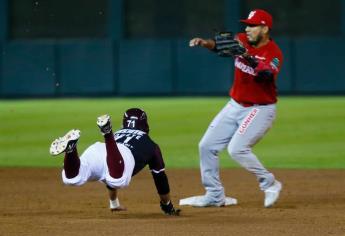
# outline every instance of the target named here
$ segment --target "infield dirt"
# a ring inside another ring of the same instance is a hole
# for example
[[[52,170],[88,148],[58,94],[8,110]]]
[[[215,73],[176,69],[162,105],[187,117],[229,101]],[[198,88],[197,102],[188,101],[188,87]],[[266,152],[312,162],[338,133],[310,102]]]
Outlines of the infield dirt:
[[[182,207],[182,214],[178,217],[171,217],[163,215],[159,207],[159,202],[150,173],[146,170],[134,177],[129,187],[120,192],[120,202],[129,209],[124,212],[111,213],[108,209],[108,201],[106,189],[103,184],[96,182],[87,184],[81,187],[64,186],[61,181],[60,169],[16,168],[0,168],[0,175],[0,232],[0,236],[25,235],[31,236],[50,235],[73,235],[77,236],[100,235],[237,235],[245,236],[250,235],[313,235],[345,235],[345,170],[273,170],[274,174],[284,185],[280,200],[273,208],[267,209],[263,208],[263,194],[258,188],[254,176],[241,169],[226,169],[221,171],[221,177],[225,187],[227,195],[237,198],[240,203],[236,206],[213,208],[204,208]],[[200,180],[199,169],[191,170],[168,170],[172,199],[177,208],[179,199],[204,193]]]

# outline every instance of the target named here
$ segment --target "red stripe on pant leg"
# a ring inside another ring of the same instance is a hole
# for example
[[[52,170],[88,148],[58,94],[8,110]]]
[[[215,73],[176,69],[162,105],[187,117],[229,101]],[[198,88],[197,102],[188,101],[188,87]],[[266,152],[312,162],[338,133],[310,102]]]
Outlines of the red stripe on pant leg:
[[[110,176],[114,178],[118,178],[122,177],[124,169],[124,162],[121,154],[119,151],[112,132],[111,133],[104,135],[106,147],[107,155],[107,164]]]
[[[69,153],[66,152],[65,154],[64,163],[64,167],[66,178],[70,179],[75,177],[78,175],[80,166],[80,161],[77,150],[76,149]]]
[[[256,116],[259,111],[259,109],[255,108],[245,117],[245,118],[242,122],[238,130],[239,134],[244,134],[249,126]]]

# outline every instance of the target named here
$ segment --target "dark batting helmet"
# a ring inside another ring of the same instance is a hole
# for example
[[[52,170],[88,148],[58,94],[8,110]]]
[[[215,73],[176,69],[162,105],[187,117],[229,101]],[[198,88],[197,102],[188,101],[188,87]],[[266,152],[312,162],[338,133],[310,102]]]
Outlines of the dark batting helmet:
[[[149,132],[149,126],[147,121],[147,117],[146,112],[138,108],[130,108],[124,113],[123,120],[123,128],[132,129],[137,129],[143,131],[147,133]]]

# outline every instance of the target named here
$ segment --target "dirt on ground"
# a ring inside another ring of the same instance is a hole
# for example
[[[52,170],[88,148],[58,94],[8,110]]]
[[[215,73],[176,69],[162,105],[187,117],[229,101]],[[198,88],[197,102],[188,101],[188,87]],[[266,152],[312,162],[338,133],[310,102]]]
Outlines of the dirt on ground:
[[[242,169],[222,169],[221,176],[227,195],[237,198],[239,202],[237,206],[198,208],[182,206],[181,216],[177,217],[165,216],[160,210],[158,197],[149,171],[144,171],[133,178],[130,186],[120,191],[119,200],[129,210],[122,212],[111,213],[108,208],[107,190],[103,184],[98,182],[89,183],[81,187],[64,186],[61,180],[61,170],[54,168],[0,168],[0,236],[24,235],[33,236],[47,235],[51,236],[56,235],[62,236],[69,235],[81,236],[96,235],[207,235],[297,235],[301,236],[332,235],[345,235],[345,170],[273,170],[274,174],[284,185],[279,202],[272,208],[266,210],[263,206],[263,193],[258,188],[255,177]],[[179,199],[195,195],[202,195],[204,191],[200,181],[199,169],[186,170],[168,170],[172,199],[177,208]]]

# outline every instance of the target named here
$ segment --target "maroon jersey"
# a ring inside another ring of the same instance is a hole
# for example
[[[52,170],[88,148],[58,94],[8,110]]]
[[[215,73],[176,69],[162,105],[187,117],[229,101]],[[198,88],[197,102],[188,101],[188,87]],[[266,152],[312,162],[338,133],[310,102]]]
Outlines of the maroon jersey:
[[[149,165],[150,170],[154,173],[159,173],[164,171],[165,166],[161,152],[159,146],[154,142],[151,139],[146,133],[140,130],[132,129],[122,129],[115,132],[114,136],[117,143],[120,143],[128,147],[131,151],[133,155],[135,161],[135,165],[132,176],[135,175],[147,165]]]
[[[260,63],[254,68],[250,65],[246,59],[241,56],[235,57],[235,68],[233,85],[228,94],[237,102],[247,104],[269,104],[276,103],[277,99],[276,79],[281,67],[283,58],[282,53],[278,46],[272,39],[265,45],[259,48],[255,48],[249,44],[245,33],[239,33],[236,37],[243,45],[247,50],[248,54],[255,57]],[[271,71],[274,79],[265,81],[257,79],[259,71],[264,69]]]

